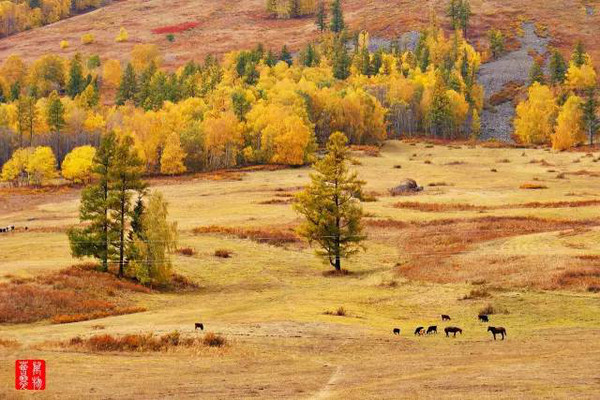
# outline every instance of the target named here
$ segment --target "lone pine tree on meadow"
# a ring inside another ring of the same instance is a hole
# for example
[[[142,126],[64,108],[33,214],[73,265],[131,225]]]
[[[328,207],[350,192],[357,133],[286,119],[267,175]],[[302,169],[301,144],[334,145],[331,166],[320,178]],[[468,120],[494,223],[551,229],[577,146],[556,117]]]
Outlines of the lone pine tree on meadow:
[[[68,233],[72,255],[78,258],[87,256],[100,260],[102,271],[108,271],[109,260],[113,259],[115,254],[116,226],[110,215],[110,210],[114,208],[115,200],[111,193],[109,171],[114,161],[117,142],[115,133],[109,133],[102,140],[94,159],[93,172],[97,179],[96,183],[88,186],[82,191],[79,213],[81,222],[86,224],[82,227],[71,228]]]
[[[362,223],[363,211],[360,202],[364,182],[358,179],[357,174],[348,170],[348,165],[350,158],[349,151],[346,145],[348,140],[343,133],[337,132],[332,134],[327,145],[327,154],[314,165],[315,173],[311,174],[311,183],[297,196],[294,209],[306,219],[298,229],[298,233],[307,239],[311,244],[316,243],[319,249],[315,252],[325,260],[338,271],[342,269],[341,260],[355,254],[365,247],[361,243],[367,238],[363,233],[363,227]]]
[[[118,260],[119,269],[118,276],[123,277],[126,261],[125,257],[129,244],[127,240],[129,227],[133,214],[131,198],[134,192],[142,193],[146,186],[141,178],[142,164],[132,149],[133,145],[132,140],[127,138],[119,141],[114,133],[109,133],[104,137],[95,157],[93,170],[98,182],[85,188],[82,193],[80,211],[80,220],[87,224],[82,227],[72,228],[68,233],[73,256],[78,257],[90,256],[101,260],[103,271],[107,271],[109,262]]]

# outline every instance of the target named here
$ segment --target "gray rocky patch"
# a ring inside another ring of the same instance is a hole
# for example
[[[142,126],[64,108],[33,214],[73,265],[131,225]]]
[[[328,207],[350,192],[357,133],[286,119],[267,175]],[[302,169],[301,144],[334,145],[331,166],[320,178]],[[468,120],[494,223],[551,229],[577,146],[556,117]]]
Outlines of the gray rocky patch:
[[[534,24],[526,22],[523,26],[524,36],[520,38],[521,46],[519,50],[508,53],[498,59],[481,66],[478,79],[485,89],[486,100],[503,89],[505,85],[512,81],[528,82],[530,69],[535,59],[528,54],[531,49],[540,54],[546,53],[550,39],[536,36]],[[513,131],[513,121],[515,114],[515,108],[510,100],[497,106],[493,109],[487,109],[483,111],[481,118],[482,140],[494,139],[508,142],[512,142],[511,135]]]

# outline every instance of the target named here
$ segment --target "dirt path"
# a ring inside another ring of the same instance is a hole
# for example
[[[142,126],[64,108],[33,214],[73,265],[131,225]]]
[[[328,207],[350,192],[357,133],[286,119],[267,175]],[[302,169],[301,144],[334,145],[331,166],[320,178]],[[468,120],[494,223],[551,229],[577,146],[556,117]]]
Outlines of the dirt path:
[[[331,391],[337,384],[341,379],[343,375],[341,366],[337,366],[336,370],[332,374],[330,378],[317,394],[311,398],[316,399],[325,399],[330,398],[332,394]]]
[[[512,82],[527,83],[530,69],[533,63],[533,58],[529,53],[530,49],[541,54],[545,53],[550,39],[538,37],[533,23],[524,23],[523,27],[524,35],[520,38],[521,46],[519,50],[508,53],[496,60],[483,65],[480,70],[478,79],[485,89],[486,101],[493,95],[501,91],[507,83]],[[512,142],[511,135],[513,128],[513,121],[515,114],[515,108],[510,100],[490,109],[483,110],[482,119],[482,140],[494,139],[507,142]]]

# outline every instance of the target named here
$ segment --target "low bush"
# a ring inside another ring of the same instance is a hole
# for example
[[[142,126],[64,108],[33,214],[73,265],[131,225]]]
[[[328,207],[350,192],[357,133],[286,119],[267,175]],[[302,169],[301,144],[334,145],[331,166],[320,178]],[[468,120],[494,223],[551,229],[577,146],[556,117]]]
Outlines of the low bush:
[[[462,300],[470,300],[487,298],[491,297],[491,294],[484,288],[480,289],[472,289],[469,294],[465,295],[460,299]]]
[[[89,313],[79,314],[56,315],[52,317],[51,322],[55,324],[60,324],[77,322],[103,318],[111,316],[115,316],[135,313],[142,312],[146,311],[146,308],[140,307],[131,307],[117,308],[107,307],[110,309],[106,311],[98,311]]]
[[[187,22],[173,25],[165,26],[153,29],[152,28],[152,33],[157,34],[172,34],[184,32],[195,28],[201,24],[198,22]]]
[[[323,314],[327,315],[340,316],[345,316],[347,315],[347,311],[343,308],[345,307],[340,306],[337,310],[333,311],[327,311]]]
[[[214,254],[215,257],[222,258],[230,258],[233,253],[232,251],[225,249],[217,249]]]
[[[195,255],[196,253],[196,252],[193,248],[189,247],[185,247],[183,248],[179,248],[177,249],[177,253],[181,255],[190,257]]]
[[[127,280],[120,280],[114,275],[93,270],[94,265],[80,265],[31,279],[22,279],[0,284],[0,323],[29,323],[47,319],[51,319],[55,323],[66,323],[142,311],[143,309],[134,307],[122,296],[116,295],[131,292],[151,293],[148,288]]]
[[[223,337],[219,335],[212,332],[207,332],[202,340],[202,342],[205,346],[214,347],[223,347],[226,343],[226,339]]]
[[[479,206],[470,204],[460,203],[450,203],[446,204],[442,203],[432,203],[410,202],[399,202],[394,204],[394,207],[397,208],[415,210],[426,212],[436,212],[459,211],[479,211],[487,209],[485,206]]]
[[[360,145],[353,145],[349,147],[351,151],[358,151],[363,153],[364,155],[372,157],[379,157],[380,155],[380,148],[376,146]]]
[[[17,341],[13,340],[1,339],[0,337],[0,347],[9,348],[18,348],[20,347],[20,343]]]
[[[302,243],[300,238],[291,230],[283,230],[275,228],[242,228],[226,227],[213,225],[210,226],[194,228],[193,233],[197,235],[202,234],[218,234],[231,235],[243,239],[248,239],[260,243],[268,244],[276,246],[284,246],[288,244]]]
[[[94,34],[90,33],[87,33],[81,36],[81,43],[85,45],[91,44],[95,42],[95,38]]]
[[[225,346],[227,342],[225,338],[219,335],[209,332],[202,338],[194,337],[183,337],[178,330],[158,336],[151,333],[145,334],[131,334],[120,336],[115,336],[108,334],[95,335],[85,339],[78,336],[60,344],[64,346],[79,348],[94,352],[149,352],[166,351],[170,349],[180,348],[209,347],[221,347]]]
[[[546,185],[534,183],[525,183],[521,185],[520,184],[520,189],[531,190],[537,190],[544,189],[548,189],[548,187]]]

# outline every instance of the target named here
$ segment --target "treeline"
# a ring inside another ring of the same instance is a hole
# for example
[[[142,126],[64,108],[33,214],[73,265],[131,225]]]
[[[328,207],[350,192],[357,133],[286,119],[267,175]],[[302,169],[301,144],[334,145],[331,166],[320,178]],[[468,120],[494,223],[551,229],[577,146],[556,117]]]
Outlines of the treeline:
[[[111,0],[5,0],[0,2],[0,37],[3,37],[37,27],[53,23],[90,9],[100,8]]]
[[[544,60],[539,60],[534,63],[530,73],[530,84],[527,97],[517,105],[517,115],[515,121],[515,135],[522,142],[530,144],[552,144],[553,149],[562,150],[588,142],[593,145],[600,126],[600,122],[597,116],[598,103],[597,94],[598,89],[597,76],[591,57],[585,50],[584,45],[580,41],[576,46],[568,63],[559,51],[555,50],[551,53],[547,68],[548,74],[544,72]]]
[[[253,164],[277,164],[302,165],[312,161],[315,150],[325,144],[332,132],[344,131],[351,144],[381,144],[386,138],[425,135],[449,139],[477,136],[484,92],[475,79],[481,56],[463,39],[461,29],[448,36],[434,23],[423,32],[415,50],[401,49],[397,42],[375,51],[369,51],[369,36],[367,32],[352,34],[346,30],[340,8],[334,14],[330,31],[323,33],[318,42],[310,43],[294,57],[285,45],[280,51],[267,50],[260,44],[255,49],[228,53],[221,62],[209,56],[202,63],[190,62],[173,73],[162,69],[160,53],[154,45],[136,45],[127,66],[114,59],[101,62],[97,56],[83,57],[77,54],[69,61],[55,55],[48,55],[27,66],[16,56],[11,56],[0,68],[0,85],[3,102],[0,106],[0,140],[3,145],[0,161],[5,162],[17,148],[46,146],[51,148],[59,165],[74,148],[89,145],[98,146],[99,139],[108,132],[114,132],[120,137],[131,137],[147,174],[176,174]],[[26,166],[22,166],[19,176],[26,176]],[[89,165],[83,159],[75,165]]]

